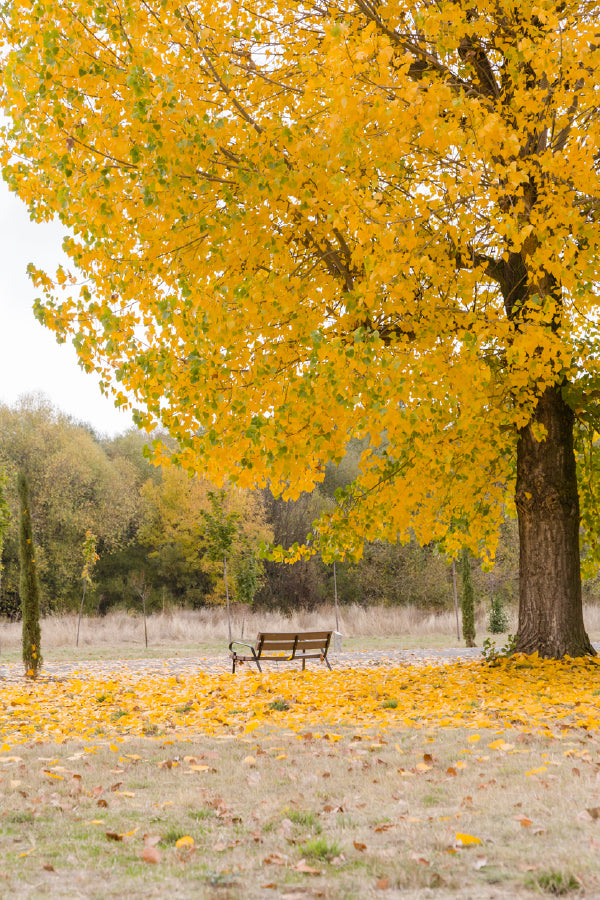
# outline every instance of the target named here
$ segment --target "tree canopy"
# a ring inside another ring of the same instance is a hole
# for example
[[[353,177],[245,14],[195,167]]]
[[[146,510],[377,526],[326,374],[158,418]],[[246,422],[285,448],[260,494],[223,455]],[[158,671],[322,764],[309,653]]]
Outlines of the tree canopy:
[[[580,520],[573,441],[586,428],[593,457],[599,354],[596,310],[600,259],[598,79],[600,64],[599,4],[566,0],[442,0],[438,3],[364,0],[234,3],[59,0],[9,0],[3,11],[2,102],[11,119],[3,138],[4,175],[39,221],[57,215],[70,231],[65,246],[74,270],[33,274],[45,296],[37,313],[62,338],[72,336],[84,366],[98,370],[121,404],[133,399],[139,424],[149,430],[159,423],[180,443],[177,459],[185,468],[202,470],[216,483],[226,477],[243,487],[267,483],[291,499],[323,479],[325,460],[340,461],[350,436],[369,438],[355,483],[315,536],[323,551],[358,551],[366,538],[442,540],[451,553],[464,544],[477,555],[491,550],[504,507],[515,497],[521,536],[521,605],[518,648],[553,655],[593,652],[582,623],[578,544]]]

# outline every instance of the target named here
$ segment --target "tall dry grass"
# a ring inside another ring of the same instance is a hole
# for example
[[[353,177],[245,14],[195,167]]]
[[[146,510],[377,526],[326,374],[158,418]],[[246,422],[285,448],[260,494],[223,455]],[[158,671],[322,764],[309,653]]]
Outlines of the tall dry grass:
[[[347,637],[386,637],[396,635],[418,635],[426,639],[428,635],[457,634],[455,613],[432,613],[421,610],[414,606],[394,607],[350,605],[339,608],[339,630]],[[149,615],[147,621],[149,644],[190,645],[206,642],[224,642],[228,640],[228,624],[225,610],[221,607],[211,607],[196,611],[180,609]],[[315,611],[298,610],[292,616],[279,612],[247,611],[244,619],[243,609],[234,608],[232,612],[232,632],[237,639],[242,633],[252,640],[259,630],[284,631],[304,631],[334,628],[336,623],[334,607],[330,605]],[[86,617],[82,620],[79,643],[80,647],[144,642],[142,616],[128,611],[115,611],[103,617]],[[73,646],[77,629],[77,615],[48,616],[42,620],[43,646],[48,647]],[[19,646],[21,639],[21,623],[4,623],[0,624],[0,642],[5,648]],[[478,630],[485,630],[485,615],[478,616]]]
[[[430,638],[445,636],[456,641],[456,617],[454,612],[429,612],[412,605],[397,607],[348,605],[339,608],[339,630],[347,638],[389,638],[394,636],[420,638],[424,647]],[[198,611],[177,609],[148,616],[147,624],[149,645],[188,646],[213,642],[222,644],[228,641],[228,626],[225,610],[221,607],[210,607]],[[86,617],[81,621],[80,648],[144,644],[144,633],[141,615],[117,610],[103,617]],[[289,616],[279,612],[246,611],[243,634],[251,641],[260,630],[280,631],[313,630],[336,627],[334,605],[326,605],[315,611],[299,610]],[[45,649],[74,646],[77,627],[77,615],[48,616],[42,620],[42,644]],[[7,649],[21,646],[21,622],[0,622],[0,647]],[[584,618],[589,634],[600,633],[600,606],[585,605]],[[232,612],[232,632],[237,639],[242,635],[243,608],[234,608]],[[488,611],[482,607],[476,617],[476,632],[480,636],[487,634]],[[516,612],[511,610],[509,631],[516,631]]]

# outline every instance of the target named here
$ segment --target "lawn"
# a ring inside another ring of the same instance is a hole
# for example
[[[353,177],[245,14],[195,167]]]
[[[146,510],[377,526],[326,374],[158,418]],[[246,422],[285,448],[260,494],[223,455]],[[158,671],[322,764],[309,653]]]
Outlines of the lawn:
[[[477,662],[380,670],[290,671],[214,676],[190,668],[177,675],[136,674],[123,667],[111,674],[6,683],[0,701],[0,895],[18,898],[135,898],[150,897],[251,898],[456,897],[489,898],[600,893],[597,858],[600,847],[600,712],[600,666],[594,662],[547,663],[534,659],[519,659],[493,667]]]

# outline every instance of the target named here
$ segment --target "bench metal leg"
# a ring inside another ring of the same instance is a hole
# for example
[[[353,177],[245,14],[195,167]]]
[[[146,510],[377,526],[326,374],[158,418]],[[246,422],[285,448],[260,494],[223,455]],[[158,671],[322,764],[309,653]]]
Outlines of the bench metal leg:
[[[326,655],[324,657],[325,664],[326,663],[329,670],[332,670],[328,659]]]

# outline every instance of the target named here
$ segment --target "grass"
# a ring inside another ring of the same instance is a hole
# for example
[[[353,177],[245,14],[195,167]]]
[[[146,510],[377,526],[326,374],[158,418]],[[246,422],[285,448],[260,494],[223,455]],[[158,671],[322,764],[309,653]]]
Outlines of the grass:
[[[175,846],[180,839],[187,836],[188,832],[178,827],[174,827],[170,826],[160,838],[159,845],[162,846]]]
[[[291,822],[304,828],[313,829],[320,831],[321,826],[318,822],[315,814],[313,811],[309,811],[293,809],[289,811],[288,816]]]
[[[64,743],[22,746],[0,754],[0,893],[16,900],[78,898],[225,898],[300,896],[348,900],[379,897],[526,898],[600,892],[598,823],[587,810],[600,806],[600,789],[596,775],[600,746],[596,737],[583,733],[575,745],[581,748],[581,756],[566,755],[562,741],[523,732],[503,733],[510,750],[490,750],[497,734],[483,731],[475,745],[469,729],[432,730],[425,727],[418,731],[398,729],[357,739],[350,729],[335,743],[316,737],[290,735],[276,730],[264,735],[211,738],[188,742],[156,739],[124,740],[117,745]],[[152,848],[159,862],[144,862],[145,848]],[[190,767],[205,760],[211,764],[205,770]]]
[[[340,857],[342,851],[340,845],[334,840],[330,842],[324,837],[317,837],[301,845],[302,852],[307,858],[330,862],[336,858]]]
[[[246,721],[252,704],[269,711],[267,732],[246,734],[234,719],[220,735],[194,733],[195,705],[175,681],[170,730],[148,719],[144,737],[133,736],[132,704],[139,702],[136,693],[98,685],[91,699],[118,737],[103,737],[99,726],[85,743],[76,743],[68,731],[56,744],[59,718],[48,708],[45,735],[0,751],[0,895],[16,900],[124,900],[166,897],[235,900],[250,897],[326,897],[330,900],[439,897],[518,900],[540,896],[600,896],[598,867],[600,791],[600,739],[582,728],[565,738],[517,731],[478,727],[479,742],[469,728],[433,728],[425,716],[402,728],[403,684],[387,689],[374,684],[372,703],[386,722],[370,733],[335,722],[339,740],[285,729],[292,714],[301,715],[294,672],[248,701],[241,695],[224,708],[223,717]],[[149,617],[150,649],[138,643],[143,626],[140,618],[117,613],[82,623],[82,646],[74,648],[75,618],[46,618],[41,629],[46,660],[161,658],[223,654],[228,639],[222,610]],[[366,652],[391,647],[449,647],[458,645],[452,616],[427,616],[415,610],[342,608],[343,648]],[[246,636],[261,628],[306,629],[334,620],[332,609],[317,615],[301,614],[291,620],[256,613],[247,618]],[[0,624],[2,661],[20,659],[20,624]],[[17,730],[28,702],[25,695],[9,705]],[[598,609],[586,608],[586,624],[594,638],[600,624]],[[295,692],[286,698],[282,685],[292,678]],[[478,642],[486,635],[479,617]],[[500,733],[507,749],[496,749]]]
[[[284,699],[277,699],[269,704],[268,709],[275,711],[286,711],[290,708],[290,704]]]
[[[552,872],[543,872],[530,879],[529,884],[534,888],[538,888],[541,892],[556,896],[563,896],[573,892],[579,892],[582,886],[580,881],[572,875],[561,872],[550,871]]]

